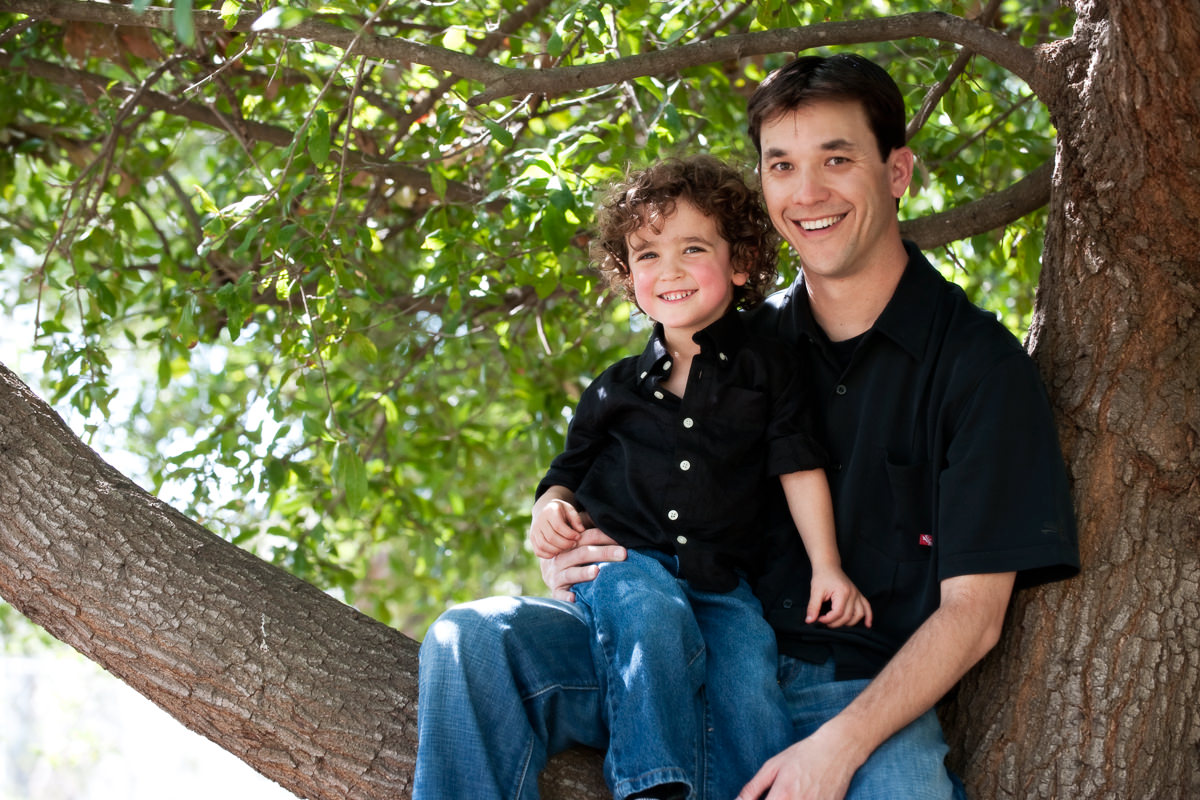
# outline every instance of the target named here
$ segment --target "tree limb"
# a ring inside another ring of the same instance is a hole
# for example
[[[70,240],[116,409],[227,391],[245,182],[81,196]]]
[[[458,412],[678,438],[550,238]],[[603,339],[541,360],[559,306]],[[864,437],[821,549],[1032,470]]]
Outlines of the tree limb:
[[[396,37],[357,35],[351,30],[314,17],[286,30],[259,30],[259,35],[311,40],[349,50],[352,54],[387,60],[411,62],[482,83],[487,88],[469,101],[474,106],[506,97],[533,94],[556,95],[622,82],[650,75],[674,74],[689,67],[758,55],[800,51],[821,46],[889,41],[919,37],[952,42],[968,47],[1033,85],[1039,78],[1035,53],[1003,34],[978,23],[942,12],[930,11],[876,19],[833,22],[809,26],[727,36],[598,63],[541,70],[505,67],[481,58]],[[129,7],[74,0],[0,0],[0,10],[47,18],[173,30],[172,9],[151,8],[139,15]],[[253,32],[257,14],[242,14],[229,30],[217,11],[196,11],[192,17],[196,31]]]
[[[912,240],[923,249],[930,249],[1002,227],[1048,204],[1050,197],[1054,164],[1050,159],[1012,186],[980,199],[941,213],[902,222],[901,231],[904,238]]]
[[[245,119],[224,119],[211,107],[198,103],[183,101],[165,93],[147,90],[138,93],[137,104],[146,109],[167,113],[224,131],[234,128],[246,139],[282,147],[291,147],[295,133],[285,128]],[[11,55],[0,52],[0,69],[25,72],[35,77],[69,87],[85,87],[97,93],[107,93],[118,99],[124,99],[135,94],[137,89],[96,74],[32,58],[24,58],[17,67]],[[389,178],[422,191],[433,191],[432,180],[426,171],[404,164],[373,162],[353,150],[348,156],[348,167]],[[481,198],[478,193],[459,183],[448,183],[444,199],[459,203],[475,203]]]

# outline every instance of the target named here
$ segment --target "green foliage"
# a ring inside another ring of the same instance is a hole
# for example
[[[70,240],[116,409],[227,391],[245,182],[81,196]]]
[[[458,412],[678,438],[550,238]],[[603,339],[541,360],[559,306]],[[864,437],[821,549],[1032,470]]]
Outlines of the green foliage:
[[[0,253],[6,310],[34,309],[45,392],[99,442],[118,442],[144,461],[147,486],[224,536],[417,636],[444,605],[490,592],[542,592],[524,537],[533,487],[563,441],[570,407],[598,368],[639,346],[645,330],[624,304],[605,297],[585,253],[596,190],[630,165],[697,149],[753,166],[744,131],[744,100],[757,81],[792,54],[706,64],[561,96],[519,96],[472,106],[481,85],[411,61],[363,57],[286,31],[309,19],[353,30],[373,13],[375,35],[437,45],[523,70],[596,63],[736,33],[928,9],[934,4],[851,2],[757,4],[561,1],[500,36],[496,28],[527,6],[514,0],[376,4],[313,2],[263,7],[251,35],[231,32],[250,3],[196,3],[220,14],[225,30],[201,30],[192,24],[192,0],[176,0],[163,28],[118,28],[0,14],[1,46],[12,62],[0,87]],[[1053,155],[1053,133],[1045,110],[1013,76],[977,56],[948,91],[915,141],[923,170],[904,215],[938,212],[1008,186]],[[949,247],[946,269],[1018,331],[1028,322],[1041,248],[1041,217],[1035,216]],[[856,47],[891,68],[914,110],[950,68],[958,48],[925,39]],[[998,24],[1027,45],[1067,35],[1071,20],[1049,3],[1002,3]],[[95,84],[41,77],[21,64],[65,65],[98,76]]]

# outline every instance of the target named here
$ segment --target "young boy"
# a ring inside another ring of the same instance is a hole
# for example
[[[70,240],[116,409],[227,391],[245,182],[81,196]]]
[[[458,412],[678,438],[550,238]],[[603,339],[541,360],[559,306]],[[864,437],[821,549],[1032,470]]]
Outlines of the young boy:
[[[586,388],[569,429],[566,446],[538,486],[529,538],[537,555],[547,558],[572,547],[590,523],[629,549],[627,560],[598,565],[595,580],[573,587],[594,631],[593,651],[605,691],[604,714],[610,737],[604,772],[615,797],[686,798],[707,781],[706,796],[732,798],[763,762],[793,742],[792,726],[776,677],[776,640],[747,581],[766,553],[757,516],[778,491],[769,478],[777,475],[813,569],[807,619],[833,627],[871,622],[871,607],[841,570],[821,449],[811,437],[801,370],[784,345],[750,335],[735,310],[758,303],[775,280],[778,239],[758,197],[734,170],[712,158],[702,156],[657,164],[628,176],[600,207],[593,256],[603,275],[657,324],[644,353],[615,363]],[[702,724],[711,730],[704,745],[722,762],[724,785],[713,785],[714,776],[699,775],[696,731]]]

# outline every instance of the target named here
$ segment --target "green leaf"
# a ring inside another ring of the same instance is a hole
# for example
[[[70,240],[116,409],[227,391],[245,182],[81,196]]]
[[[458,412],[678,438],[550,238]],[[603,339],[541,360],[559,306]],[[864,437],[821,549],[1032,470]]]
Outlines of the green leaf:
[[[226,30],[232,30],[237,24],[242,7],[240,0],[224,0],[221,7],[219,14],[224,23]]]
[[[496,123],[484,118],[483,122],[485,126],[491,134],[493,138],[506,147],[512,146],[514,139],[510,131]]]
[[[347,506],[353,511],[360,507],[368,489],[367,474],[365,464],[353,447],[344,442],[339,442],[335,447],[332,469],[332,479],[336,487],[344,493]]]
[[[312,121],[309,127],[307,138],[307,150],[314,163],[319,166],[323,165],[328,159],[330,148],[330,130],[328,113],[323,109],[319,109],[314,113]]]
[[[176,34],[181,41],[189,46],[195,44],[195,33],[193,19],[193,0],[174,0],[173,7],[173,20]]]

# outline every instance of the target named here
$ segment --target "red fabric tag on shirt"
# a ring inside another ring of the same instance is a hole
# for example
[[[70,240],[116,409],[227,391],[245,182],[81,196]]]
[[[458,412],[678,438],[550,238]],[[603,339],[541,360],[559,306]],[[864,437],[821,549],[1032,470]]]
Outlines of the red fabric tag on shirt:
[[[931,547],[933,544],[933,538],[931,534],[919,534],[919,545],[924,546]]]

